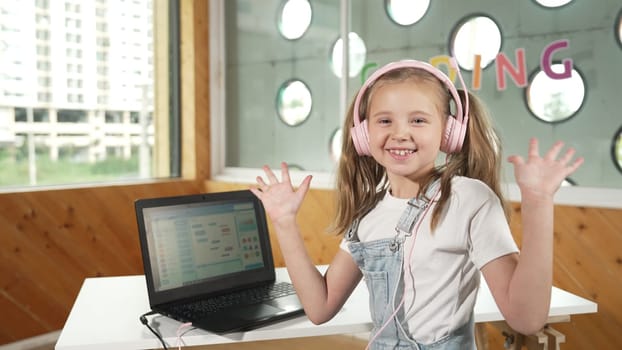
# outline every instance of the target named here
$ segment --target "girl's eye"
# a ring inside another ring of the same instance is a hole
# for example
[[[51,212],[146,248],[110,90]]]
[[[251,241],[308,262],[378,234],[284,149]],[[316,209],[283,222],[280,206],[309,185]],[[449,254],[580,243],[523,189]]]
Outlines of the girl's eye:
[[[414,118],[412,121],[412,123],[417,124],[421,124],[425,122],[425,119],[421,118]]]
[[[390,120],[388,119],[379,119],[378,123],[381,124],[389,124],[390,122]]]

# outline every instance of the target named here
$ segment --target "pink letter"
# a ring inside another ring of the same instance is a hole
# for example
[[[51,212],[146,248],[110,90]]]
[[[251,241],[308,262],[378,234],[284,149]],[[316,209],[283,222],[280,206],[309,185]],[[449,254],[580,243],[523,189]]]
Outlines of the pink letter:
[[[564,59],[562,62],[565,70],[561,73],[555,73],[552,69],[552,56],[554,52],[560,49],[568,47],[568,39],[563,39],[561,40],[555,41],[550,44],[544,48],[541,57],[541,68],[545,73],[550,78],[559,80],[571,77],[572,73],[572,69],[573,63],[571,59]]]
[[[504,53],[500,52],[496,58],[496,64],[497,86],[498,90],[505,90],[506,86],[505,79],[504,70],[508,72],[515,83],[519,87],[525,87],[527,84],[527,79],[524,52],[524,48],[518,48],[515,52],[518,68],[515,68]]]

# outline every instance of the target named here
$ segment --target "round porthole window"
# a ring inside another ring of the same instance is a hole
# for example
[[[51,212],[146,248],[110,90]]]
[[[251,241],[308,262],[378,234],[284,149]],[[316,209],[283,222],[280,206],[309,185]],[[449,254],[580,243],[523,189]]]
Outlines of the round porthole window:
[[[307,120],[310,115],[312,104],[312,98],[310,90],[305,83],[297,79],[292,79],[282,84],[277,93],[277,112],[280,119],[286,124],[290,126],[297,126]]]
[[[615,26],[614,28],[615,34],[616,39],[619,45],[622,47],[622,8],[618,14]]]
[[[348,36],[349,45],[349,77],[353,77],[359,74],[365,62],[366,56],[366,47],[360,36],[354,32],[350,32]],[[343,39],[339,37],[332,46],[332,51],[330,65],[333,72],[337,77],[342,78]]]
[[[452,33],[449,45],[449,49],[457,61],[460,67],[466,70],[473,70],[475,63],[475,55],[481,55],[481,60],[480,64],[481,68],[485,68],[492,63],[500,51],[502,42],[501,32],[499,27],[493,19],[484,15],[471,15],[458,22]]]
[[[385,0],[385,9],[389,18],[395,23],[402,26],[409,26],[418,22],[426,13],[430,4],[430,0],[421,0],[417,1],[409,0]]]
[[[287,0],[282,3],[278,23],[278,29],[280,34],[285,38],[289,40],[296,40],[303,36],[309,27],[312,19],[312,11],[311,6],[308,0]]]
[[[622,173],[622,125],[617,131],[614,136],[612,142],[612,147],[611,151],[612,159],[614,163],[618,170]]]
[[[583,104],[586,92],[583,78],[578,71],[573,68],[570,78],[560,79],[554,79],[550,77],[543,71],[538,71],[531,80],[525,90],[525,97],[528,108],[533,115],[540,120],[549,123],[563,122],[576,114]],[[558,74],[562,74],[565,68],[563,64],[553,64],[551,67],[552,71]]]
[[[333,132],[329,142],[329,150],[331,159],[335,162],[338,162],[341,154],[342,142],[342,136],[343,138],[342,130],[340,127]]]
[[[561,7],[571,2],[573,0],[535,0],[535,2],[544,7],[551,8],[556,8]]]

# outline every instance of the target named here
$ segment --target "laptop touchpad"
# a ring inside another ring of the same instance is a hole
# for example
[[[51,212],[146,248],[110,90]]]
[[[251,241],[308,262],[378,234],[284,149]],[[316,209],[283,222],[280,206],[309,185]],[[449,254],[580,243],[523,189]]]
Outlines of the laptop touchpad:
[[[246,320],[255,320],[264,318],[272,316],[283,310],[269,305],[263,304],[256,304],[258,305],[253,305],[242,308],[239,308],[232,312],[232,316],[234,316]]]

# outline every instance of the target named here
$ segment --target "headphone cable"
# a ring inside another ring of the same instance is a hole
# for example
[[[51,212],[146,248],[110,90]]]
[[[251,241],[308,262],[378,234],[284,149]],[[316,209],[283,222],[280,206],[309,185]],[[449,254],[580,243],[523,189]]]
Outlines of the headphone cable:
[[[161,343],[164,349],[168,350],[168,348],[166,344],[161,335],[157,332],[150,326],[146,316],[152,315],[156,313],[155,311],[149,311],[139,317],[140,322],[148,328],[158,339]]]

